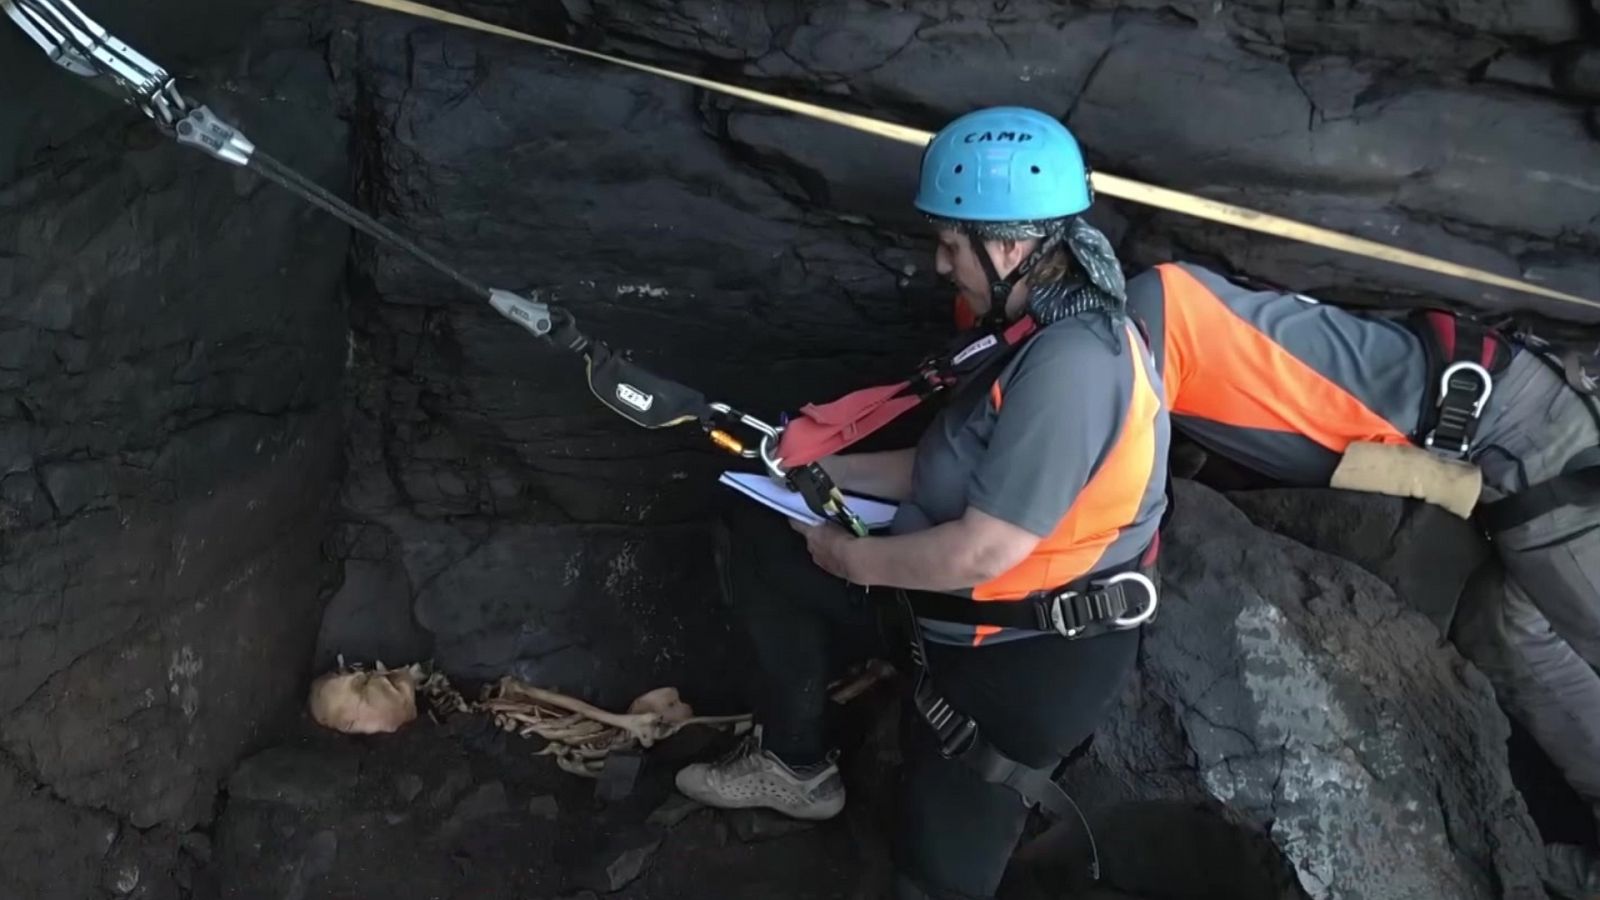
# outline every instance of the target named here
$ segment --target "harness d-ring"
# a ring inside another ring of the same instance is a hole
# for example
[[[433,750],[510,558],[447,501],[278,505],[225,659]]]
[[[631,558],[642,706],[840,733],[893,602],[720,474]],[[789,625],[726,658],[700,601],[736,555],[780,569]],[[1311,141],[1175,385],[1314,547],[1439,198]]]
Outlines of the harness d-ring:
[[[1144,610],[1135,616],[1115,619],[1113,621],[1116,626],[1123,629],[1138,627],[1153,617],[1159,604],[1157,589],[1150,578],[1137,571],[1130,571],[1115,575],[1106,581],[1108,586],[1127,581],[1136,582],[1148,593],[1149,601]]]
[[[1439,405],[1443,405],[1450,392],[1452,377],[1459,373],[1469,372],[1478,377],[1481,387],[1473,407],[1473,418],[1480,416],[1493,390],[1493,376],[1483,365],[1469,361],[1459,361],[1448,366],[1441,375],[1439,388],[1440,394]]]

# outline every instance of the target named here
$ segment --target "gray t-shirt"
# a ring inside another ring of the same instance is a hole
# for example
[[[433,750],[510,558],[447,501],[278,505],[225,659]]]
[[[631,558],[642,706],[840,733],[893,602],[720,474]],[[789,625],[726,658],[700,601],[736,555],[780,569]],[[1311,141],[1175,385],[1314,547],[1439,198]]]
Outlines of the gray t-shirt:
[[[1032,591],[1051,588],[1138,557],[1155,537],[1164,507],[1169,430],[1153,360],[1131,323],[1114,323],[1098,312],[1059,321],[1043,329],[990,375],[975,376],[956,391],[917,444],[910,491],[891,527],[892,533],[911,533],[961,518],[969,506],[1038,535],[1043,541],[1023,563],[999,578],[964,592],[976,602],[1016,599]],[[1040,634],[922,620],[928,640],[971,646]]]

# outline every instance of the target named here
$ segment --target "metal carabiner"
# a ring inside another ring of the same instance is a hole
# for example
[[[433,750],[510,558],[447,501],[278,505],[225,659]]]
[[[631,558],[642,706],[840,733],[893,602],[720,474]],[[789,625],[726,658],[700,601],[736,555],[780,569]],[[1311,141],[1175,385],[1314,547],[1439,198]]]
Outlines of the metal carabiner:
[[[737,410],[725,403],[715,402],[707,405],[710,409],[737,422],[761,436],[756,448],[751,449],[727,436],[723,439],[718,439],[713,431],[713,438],[720,445],[744,458],[761,460],[771,477],[782,479],[786,473],[772,451],[781,435],[782,429],[755,417]]]
[[[782,459],[775,455],[777,441],[781,436],[781,428],[764,434],[760,440],[757,453],[764,466],[771,477],[782,480],[787,477],[788,471],[782,464]]]

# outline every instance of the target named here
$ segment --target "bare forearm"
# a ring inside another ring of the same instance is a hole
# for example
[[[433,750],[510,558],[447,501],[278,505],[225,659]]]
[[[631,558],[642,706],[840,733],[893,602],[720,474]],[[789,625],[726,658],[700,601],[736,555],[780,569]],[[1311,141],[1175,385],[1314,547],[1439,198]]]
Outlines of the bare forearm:
[[[822,461],[823,468],[838,486],[845,491],[878,497],[898,502],[909,498],[911,491],[911,475],[915,450],[909,448],[902,450],[833,456]]]
[[[848,580],[859,584],[895,587],[912,590],[943,591],[963,590],[992,579],[1016,564],[1030,549],[1029,537],[999,542],[974,538],[970,522],[958,520],[912,534],[858,539],[850,542],[844,550]]]

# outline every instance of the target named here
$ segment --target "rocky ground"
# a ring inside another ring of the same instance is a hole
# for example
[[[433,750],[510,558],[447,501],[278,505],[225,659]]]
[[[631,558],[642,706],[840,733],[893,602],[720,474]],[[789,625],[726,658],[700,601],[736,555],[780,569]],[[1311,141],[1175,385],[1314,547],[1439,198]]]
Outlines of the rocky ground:
[[[385,896],[402,900],[464,897],[574,898],[604,894],[635,900],[700,897],[871,898],[872,869],[853,833],[867,824],[854,818],[810,829],[760,814],[719,815],[673,797],[671,767],[707,738],[695,734],[657,748],[646,760],[619,761],[612,768],[630,770],[632,778],[608,774],[597,784],[562,773],[547,759],[531,755],[535,745],[461,721],[451,727],[425,722],[401,734],[357,743],[310,732],[247,760],[227,783],[227,809],[215,835],[214,891],[223,898],[274,900]]]
[[[1444,643],[1428,612],[1400,601],[1380,570],[1409,574],[1442,539],[1469,550],[1475,540],[1462,522],[1418,514],[1400,501],[1369,500],[1344,507],[1373,525],[1388,519],[1394,539],[1376,557],[1346,543],[1317,551],[1252,523],[1240,506],[1264,521],[1338,508],[1339,494],[1301,491],[1226,497],[1186,481],[1178,485],[1162,570],[1167,606],[1145,637],[1138,675],[1069,781],[1093,824],[1105,865],[1100,890],[1140,898],[1540,898],[1539,838],[1506,762],[1507,727],[1484,680]],[[875,897],[888,866],[882,821],[893,800],[894,744],[893,692],[887,687],[841,712],[853,741],[844,761],[855,797],[847,817],[822,826],[798,828],[768,815],[706,813],[672,797],[670,773],[718,743],[706,734],[687,734],[643,756],[619,759],[593,784],[562,774],[527,742],[465,717],[418,725],[396,736],[352,739],[310,730],[245,762],[228,782],[211,875],[229,898],[468,897],[494,886],[502,895],[557,899],[585,889],[625,897]],[[1070,823],[1028,841],[1002,895],[1009,898],[1084,896],[1087,847]],[[1470,552],[1433,567],[1442,585],[1477,565]]]

